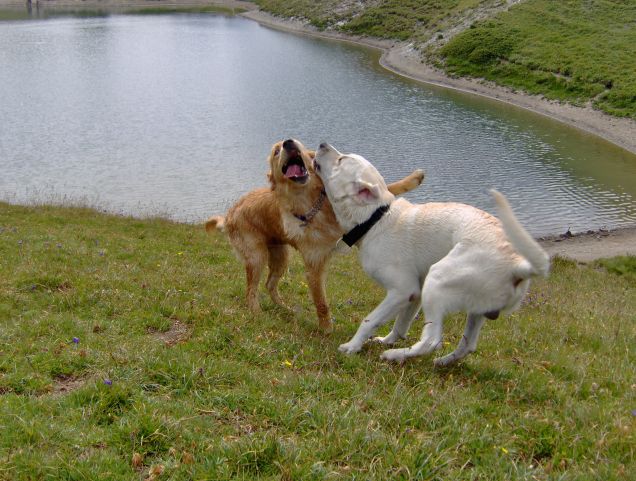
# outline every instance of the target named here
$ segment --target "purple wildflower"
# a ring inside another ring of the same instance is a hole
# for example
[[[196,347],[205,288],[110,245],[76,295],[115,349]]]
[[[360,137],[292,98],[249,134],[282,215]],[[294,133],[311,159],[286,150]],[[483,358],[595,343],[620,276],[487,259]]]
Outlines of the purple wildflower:
[[[80,341],[78,337],[73,337],[72,340],[74,344],[79,344],[79,340]]]
[[[112,380],[108,379],[104,379],[104,384],[110,386],[112,385]]]

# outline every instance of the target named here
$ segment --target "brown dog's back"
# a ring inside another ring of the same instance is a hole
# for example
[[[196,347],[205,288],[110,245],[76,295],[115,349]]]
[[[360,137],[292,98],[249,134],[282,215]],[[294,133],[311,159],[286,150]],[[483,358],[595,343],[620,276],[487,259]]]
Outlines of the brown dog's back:
[[[285,234],[282,223],[279,202],[276,196],[270,188],[260,188],[249,192],[240,198],[228,211],[225,217],[221,216],[213,216],[205,224],[206,231],[211,232],[215,230],[224,231],[227,235],[233,248],[239,256],[244,261],[259,254],[266,257],[268,246],[284,244],[292,244]]]
[[[266,244],[278,244],[287,242],[282,223],[279,204],[278,200],[270,188],[260,188],[252,191],[240,198],[238,202],[227,212],[224,223],[225,229],[233,244],[245,241],[252,243],[257,239],[246,239],[253,236]]]

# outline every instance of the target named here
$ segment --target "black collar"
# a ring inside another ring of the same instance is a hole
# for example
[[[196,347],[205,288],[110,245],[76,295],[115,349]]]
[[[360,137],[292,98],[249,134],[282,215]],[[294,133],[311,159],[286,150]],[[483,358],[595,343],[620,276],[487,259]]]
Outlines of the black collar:
[[[357,243],[383,216],[389,209],[391,205],[383,205],[374,211],[370,218],[364,222],[355,226],[352,230],[343,235],[342,240],[350,247]]]

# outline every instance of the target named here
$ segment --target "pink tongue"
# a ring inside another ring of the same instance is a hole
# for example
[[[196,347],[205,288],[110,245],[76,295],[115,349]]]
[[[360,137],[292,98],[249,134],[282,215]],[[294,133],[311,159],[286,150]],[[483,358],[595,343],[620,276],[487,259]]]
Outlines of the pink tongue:
[[[285,174],[285,177],[290,178],[295,177],[299,177],[303,176],[303,174],[301,166],[297,165],[294,164],[289,166]]]

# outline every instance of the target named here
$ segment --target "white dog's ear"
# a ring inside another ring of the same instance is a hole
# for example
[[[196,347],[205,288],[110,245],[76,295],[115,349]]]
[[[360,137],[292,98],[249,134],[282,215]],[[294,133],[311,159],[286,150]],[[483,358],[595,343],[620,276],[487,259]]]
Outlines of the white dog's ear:
[[[363,180],[359,180],[350,184],[350,194],[358,203],[363,204],[367,204],[375,202],[379,198],[380,194],[380,190],[377,184],[372,184],[367,182]]]

